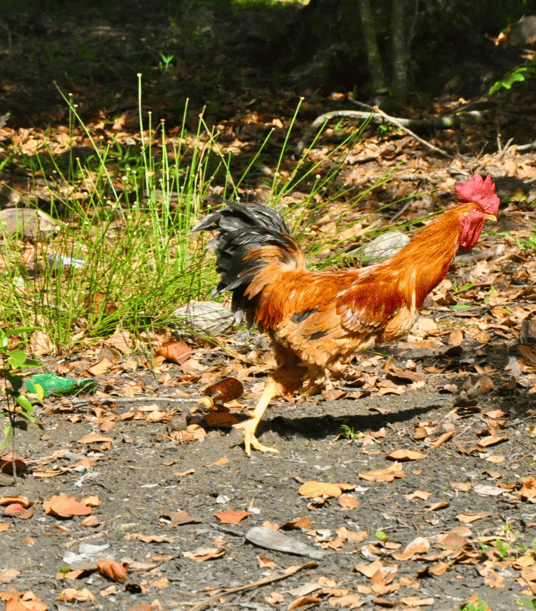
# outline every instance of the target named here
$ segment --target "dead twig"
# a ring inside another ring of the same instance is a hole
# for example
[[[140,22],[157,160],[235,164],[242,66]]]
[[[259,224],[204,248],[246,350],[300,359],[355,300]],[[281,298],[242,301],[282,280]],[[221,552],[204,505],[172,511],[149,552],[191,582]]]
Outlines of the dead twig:
[[[140,402],[163,401],[174,403],[188,403],[195,402],[194,396],[181,398],[173,397],[158,397],[154,396],[136,397],[131,397],[111,396],[109,397],[101,397],[84,400],[79,400],[73,399],[72,403],[73,407],[78,407],[86,405],[97,403],[103,404],[121,402],[119,403],[135,403]]]
[[[374,123],[381,123],[387,121],[396,125],[402,129],[402,127],[417,129],[425,128],[430,129],[434,128],[439,129],[456,127],[466,124],[474,124],[482,120],[489,110],[476,110],[463,113],[455,116],[416,120],[401,118],[390,117],[384,113],[376,112],[373,108],[373,111],[340,110],[328,112],[321,115],[306,129],[302,137],[297,144],[295,148],[295,155],[300,158],[315,132],[331,119],[338,118],[342,118],[362,120],[368,119]],[[449,157],[449,155],[440,149],[436,150]],[[434,147],[425,141],[419,140],[428,146]],[[416,137],[411,131],[412,136]]]
[[[372,107],[352,99],[353,98],[347,98],[352,102],[362,107],[365,107],[369,110],[377,113],[384,118],[387,123],[393,124],[422,144],[448,158],[452,158],[452,156],[445,151],[431,144],[418,136],[402,123],[403,119],[399,119],[391,116],[386,113],[377,106]]]
[[[294,568],[283,575],[273,577],[269,577],[249,584],[223,590],[207,599],[196,604],[192,607],[192,611],[201,611],[209,606],[223,596],[231,594],[261,587],[287,578],[303,570],[315,568],[319,565],[315,562],[309,562],[305,564]]]

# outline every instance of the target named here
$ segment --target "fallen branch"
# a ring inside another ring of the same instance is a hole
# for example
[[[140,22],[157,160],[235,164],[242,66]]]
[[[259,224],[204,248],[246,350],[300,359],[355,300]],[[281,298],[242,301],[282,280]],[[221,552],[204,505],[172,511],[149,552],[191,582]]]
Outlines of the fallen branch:
[[[191,611],[201,611],[212,604],[212,603],[217,601],[223,596],[239,592],[264,586],[287,578],[303,570],[315,568],[319,565],[315,562],[308,562],[306,564],[293,568],[283,575],[272,577],[268,577],[258,581],[245,585],[227,589],[222,589],[222,591],[212,596],[206,600],[198,603],[193,606]]]
[[[72,404],[73,408],[89,405],[97,403],[101,404],[114,403],[135,403],[140,402],[163,401],[174,403],[190,403],[195,402],[195,396],[180,398],[175,397],[157,396],[133,397],[110,396],[108,397],[96,397],[85,400],[72,399]]]
[[[488,111],[484,110],[476,110],[467,112],[456,116],[414,120],[410,119],[394,117],[390,117],[381,111],[369,111],[339,110],[326,113],[319,116],[304,133],[302,137],[295,147],[295,156],[300,157],[303,153],[307,144],[312,138],[319,128],[332,119],[343,118],[361,120],[368,119],[374,123],[380,124],[385,122],[389,122],[401,128],[421,129],[425,128],[434,129],[439,129],[457,127],[461,125],[477,123],[483,119]]]
[[[364,107],[368,110],[378,113],[384,118],[387,123],[393,124],[406,133],[427,147],[447,157],[452,158],[448,153],[426,141],[418,136],[407,127],[400,122],[403,121],[387,114],[378,107],[372,107],[352,99],[353,98],[347,98],[357,105]]]

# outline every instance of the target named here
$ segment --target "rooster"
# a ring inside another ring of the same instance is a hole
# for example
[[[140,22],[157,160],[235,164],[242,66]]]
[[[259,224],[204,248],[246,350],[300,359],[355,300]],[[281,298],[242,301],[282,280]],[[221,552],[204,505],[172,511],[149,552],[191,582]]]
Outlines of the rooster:
[[[485,180],[476,171],[474,176],[459,183],[456,188],[457,206],[447,211],[420,231],[405,247],[389,260],[368,268],[316,272],[307,269],[304,253],[285,222],[274,209],[260,205],[246,205],[226,200],[227,208],[209,214],[194,227],[193,231],[215,230],[217,234],[209,243],[207,248],[214,248],[220,280],[212,295],[216,296],[225,291],[232,291],[232,308],[237,324],[245,315],[248,328],[255,324],[270,336],[277,366],[268,379],[259,402],[249,419],[234,426],[243,430],[246,453],[250,454],[252,448],[264,452],[277,450],[262,445],[255,436],[256,428],[271,400],[275,397],[299,391],[312,394],[322,386],[330,373],[340,373],[343,365],[358,351],[368,349],[378,343],[400,339],[409,332],[426,297],[446,275],[458,251],[468,251],[474,247],[487,220],[495,220],[500,202],[490,175]]]

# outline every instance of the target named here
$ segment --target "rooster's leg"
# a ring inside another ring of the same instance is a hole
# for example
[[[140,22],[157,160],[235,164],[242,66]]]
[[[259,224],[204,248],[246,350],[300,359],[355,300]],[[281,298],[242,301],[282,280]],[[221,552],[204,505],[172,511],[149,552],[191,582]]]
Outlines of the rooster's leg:
[[[280,392],[280,387],[275,381],[271,380],[267,382],[258,404],[252,414],[250,419],[235,425],[234,428],[243,430],[245,450],[248,455],[251,453],[251,447],[262,452],[278,452],[277,449],[269,447],[263,445],[256,439],[255,434],[256,429],[271,399]]]

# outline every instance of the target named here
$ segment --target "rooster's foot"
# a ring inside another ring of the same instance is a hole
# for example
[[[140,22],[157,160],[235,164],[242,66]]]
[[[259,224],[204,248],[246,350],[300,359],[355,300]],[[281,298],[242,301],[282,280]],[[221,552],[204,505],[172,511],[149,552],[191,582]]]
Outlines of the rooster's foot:
[[[276,448],[265,446],[258,441],[254,434],[259,421],[255,418],[252,418],[244,422],[234,425],[234,428],[243,430],[245,450],[248,455],[251,455],[251,447],[261,452],[268,452],[279,453]]]

